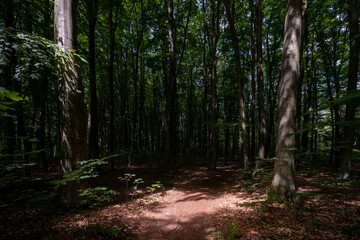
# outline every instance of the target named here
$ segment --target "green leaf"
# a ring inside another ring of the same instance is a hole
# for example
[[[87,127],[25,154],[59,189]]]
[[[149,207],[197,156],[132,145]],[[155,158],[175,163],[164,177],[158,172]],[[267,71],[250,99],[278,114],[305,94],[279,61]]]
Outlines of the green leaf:
[[[335,99],[335,104],[340,105],[345,105],[350,103],[354,105],[356,107],[360,106],[360,90],[356,90],[342,97]]]

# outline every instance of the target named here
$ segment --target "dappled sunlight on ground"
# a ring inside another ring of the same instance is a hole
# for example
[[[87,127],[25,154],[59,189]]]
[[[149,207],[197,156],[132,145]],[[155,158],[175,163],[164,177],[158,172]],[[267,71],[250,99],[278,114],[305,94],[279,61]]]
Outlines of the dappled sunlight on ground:
[[[128,168],[120,168],[101,177],[101,182],[119,193],[112,204],[92,210],[88,210],[77,213],[56,215],[42,225],[42,231],[50,237],[42,239],[119,239],[150,240],[225,239],[233,231],[236,239],[356,239],[354,231],[360,222],[360,191],[358,181],[343,182],[338,180],[331,174],[318,174],[311,172],[297,176],[297,194],[301,197],[296,203],[290,204],[270,203],[266,201],[266,192],[272,178],[259,176],[255,179],[243,178],[236,165],[220,166],[217,170],[210,171],[202,167],[195,167],[183,169],[167,174],[153,168],[132,168],[130,172],[144,180],[144,184],[139,186],[137,194],[130,193],[126,195],[123,182],[119,182],[118,177],[128,172]],[[166,187],[162,190],[149,191],[147,187],[158,181]]]

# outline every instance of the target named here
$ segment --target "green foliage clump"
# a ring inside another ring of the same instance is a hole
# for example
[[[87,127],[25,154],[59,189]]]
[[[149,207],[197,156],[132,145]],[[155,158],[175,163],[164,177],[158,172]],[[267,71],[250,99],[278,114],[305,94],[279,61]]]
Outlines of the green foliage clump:
[[[137,175],[135,174],[126,173],[125,175],[124,173],[124,177],[121,177],[117,178],[121,181],[124,181],[126,185],[126,196],[128,196],[129,187],[131,180]],[[138,186],[143,183],[144,183],[142,179],[143,178],[137,178],[133,180],[132,184],[132,188],[131,188],[133,193],[132,198],[138,193]]]
[[[237,170],[242,173],[243,177],[240,181],[243,185],[242,191],[253,191],[264,185],[268,184],[268,183],[271,178],[271,171],[270,169],[260,168],[256,173],[256,177],[252,178],[251,177],[251,171],[247,170],[239,169]]]
[[[104,158],[100,159],[93,159],[87,160],[80,162],[81,167],[74,171],[64,175],[61,179],[55,180],[50,182],[53,186],[56,193],[60,187],[64,186],[70,182],[98,177],[97,168],[103,164],[107,164],[106,160],[112,156]],[[112,200],[111,196],[116,195],[116,192],[105,187],[97,187],[84,189],[79,190],[79,196],[85,198],[80,201],[80,205],[84,206],[89,204],[90,208],[94,208],[100,205],[111,202]]]
[[[148,190],[153,193],[154,192],[157,190],[159,190],[164,191],[165,189],[165,188],[161,182],[159,181],[158,180],[155,184],[151,184],[151,186],[148,186],[147,189]]]
[[[213,238],[217,239],[221,239],[223,235],[224,234],[220,231],[214,231],[216,232],[212,232],[211,235]]]
[[[73,233],[77,233],[91,236],[92,238],[94,237],[110,239],[115,239],[119,237],[124,231],[123,229],[115,228],[108,228],[100,224],[96,224],[94,225],[90,225],[85,227],[77,228],[73,229]]]
[[[229,220],[227,221],[226,230],[226,240],[231,240],[235,238],[238,233],[238,232],[240,229],[240,227],[235,224],[232,223],[231,220]]]
[[[61,179],[56,180],[49,182],[54,186],[55,190],[56,190],[70,182],[86,179],[98,177],[98,173],[94,170],[98,167],[102,165],[107,163],[106,162],[105,160],[109,157],[106,158],[98,159],[93,159],[82,161],[80,163],[80,168],[64,175]]]
[[[95,208],[100,205],[109,203],[113,201],[112,196],[116,195],[116,191],[110,190],[106,187],[96,187],[94,188],[89,188],[82,190],[80,190],[80,192],[79,197],[84,197],[88,200],[84,200],[83,199],[82,204],[89,204],[90,208]]]

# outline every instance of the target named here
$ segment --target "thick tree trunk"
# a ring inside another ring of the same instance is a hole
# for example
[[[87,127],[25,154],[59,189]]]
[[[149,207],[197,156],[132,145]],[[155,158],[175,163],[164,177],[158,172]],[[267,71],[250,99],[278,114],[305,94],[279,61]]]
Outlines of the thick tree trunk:
[[[89,0],[88,3],[88,10],[89,32],[88,36],[89,40],[89,68],[90,72],[89,76],[90,98],[90,115],[89,138],[89,157],[92,159],[99,157],[99,149],[98,118],[98,108],[97,110],[98,104],[97,97],[96,74],[96,64],[95,35],[95,30],[97,18],[98,10],[98,0]]]
[[[350,33],[349,37],[350,39],[349,74],[347,92],[350,93],[356,89],[358,80],[357,77],[359,65],[359,35],[358,37],[359,29],[359,23],[357,9],[358,0],[350,0],[348,7],[349,25]],[[341,179],[348,179],[350,175],[350,167],[352,156],[352,151],[354,143],[354,130],[350,123],[352,121],[354,121],[356,108],[353,103],[346,104],[345,119],[346,124],[344,128],[344,138],[345,146],[342,150],[342,157],[341,162],[340,175]]]
[[[237,86],[238,96],[239,111],[241,124],[242,138],[243,145],[242,148],[244,167],[245,171],[249,169],[249,138],[247,129],[246,124],[245,109],[244,105],[243,88],[243,76],[242,69],[240,63],[240,56],[239,45],[237,36],[236,31],[234,19],[235,19],[235,9],[230,10],[230,6],[229,5],[228,0],[225,0],[225,5],[228,22],[230,27],[234,52],[236,71]]]
[[[61,119],[61,156],[60,165],[62,174],[66,174],[80,168],[79,162],[87,159],[87,150],[86,127],[85,108],[83,91],[84,91],[79,71],[76,62],[77,60],[70,50],[77,50],[77,37],[76,24],[77,0],[57,0],[54,5],[54,18],[55,34],[54,32],[55,43],[59,45],[60,49],[67,52],[69,58],[62,58],[57,66],[59,78],[59,96]],[[62,205],[67,208],[73,207],[77,205],[77,199],[78,195],[79,183],[71,182],[64,187],[61,198]]]
[[[296,117],[296,94],[298,81],[300,73],[301,40],[302,26],[302,0],[288,0],[286,8],[286,13],[284,35],[284,41],[282,61],[282,70],[279,97],[278,130],[277,140],[276,159],[274,169],[274,175],[271,187],[268,193],[269,199],[273,199],[279,201],[283,201],[292,200],[295,190],[294,177],[295,179],[294,153],[293,149],[295,145]]]

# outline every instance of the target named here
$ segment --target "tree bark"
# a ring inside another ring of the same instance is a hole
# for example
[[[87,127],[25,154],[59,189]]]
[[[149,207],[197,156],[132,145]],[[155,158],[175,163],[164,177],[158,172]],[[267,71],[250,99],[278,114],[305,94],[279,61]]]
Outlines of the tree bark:
[[[262,26],[263,16],[262,11],[261,0],[257,0],[256,13],[257,24],[256,35],[257,62],[257,71],[258,93],[258,102],[259,132],[258,160],[257,162],[255,171],[261,167],[261,163],[265,157],[266,132],[266,122],[264,106],[264,86],[263,67],[262,44]]]
[[[208,71],[206,57],[207,34],[208,29],[207,28],[207,23],[205,13],[204,14],[204,29],[203,50],[202,56],[203,64],[203,84],[204,88],[203,95],[202,103],[203,119],[203,129],[202,134],[203,132],[202,141],[203,139],[202,149],[202,153],[203,157],[207,158],[208,156],[208,116],[209,110],[208,112],[209,107],[208,88]],[[202,6],[204,12],[204,0]]]
[[[256,153],[256,101],[255,103],[256,95],[256,91],[255,72],[255,57],[256,53],[255,48],[255,33],[254,29],[255,27],[254,14],[254,10],[253,1],[251,1],[251,54],[251,151],[251,163],[253,164],[255,163]]]
[[[167,129],[166,131],[165,154],[165,160],[164,164],[166,168],[172,167],[176,167],[177,163],[176,156],[176,128],[177,124],[176,113],[175,109],[177,106],[177,81],[176,83],[177,76],[181,68],[181,63],[185,48],[186,42],[186,38],[188,25],[190,17],[192,0],[189,1],[189,8],[184,35],[183,44],[181,54],[179,58],[179,62],[176,64],[175,46],[176,42],[175,38],[175,34],[174,11],[173,0],[168,0],[168,22],[169,30],[168,28],[169,40],[169,69],[168,73],[169,83],[169,90],[167,95],[166,104],[167,115],[166,118]]]
[[[192,110],[193,102],[193,87],[194,89],[193,82],[193,64],[191,59],[190,62],[189,77],[188,81],[186,103],[186,128],[185,147],[185,151],[188,157],[190,155],[193,137],[193,128],[194,124],[193,109]]]
[[[61,119],[61,156],[60,165],[62,174],[66,174],[80,168],[79,162],[87,159],[87,150],[86,127],[85,108],[82,82],[77,64],[77,57],[71,52],[77,49],[77,28],[76,15],[78,2],[75,0],[57,0],[54,4],[54,22],[55,30],[54,34],[55,42],[61,50],[66,52],[69,57],[60,59],[60,61],[57,65],[57,69],[59,77],[59,96]],[[64,187],[61,198],[61,202],[65,208],[75,207],[77,203],[79,183],[71,182]]]
[[[109,20],[109,58],[108,73],[109,95],[110,101],[109,106],[110,110],[109,131],[109,145],[110,155],[114,155],[115,151],[115,130],[114,126],[115,106],[114,79],[114,68],[115,46],[115,38],[116,24],[118,13],[118,7],[116,7],[115,12],[115,22],[113,12],[114,4],[113,0],[110,0],[109,17],[108,22]],[[115,160],[113,156],[111,159],[111,170],[114,170],[115,166]]]
[[[10,162],[14,161],[14,155],[16,146],[16,142],[15,125],[14,118],[10,117],[6,117],[4,128],[4,133],[7,139],[6,139],[4,152],[7,154],[6,160]],[[2,79],[2,85],[8,90],[13,91],[14,89],[13,78],[15,66],[14,62],[15,55],[15,51],[11,48],[7,48],[3,53],[8,57],[7,61],[10,63],[5,67]],[[5,5],[4,23],[6,28],[15,28],[14,4],[14,0],[6,0]],[[5,40],[10,43],[14,40],[10,36]],[[15,114],[8,110],[9,116]]]
[[[175,35],[173,9],[173,0],[168,0],[168,20],[169,32],[168,30],[169,36],[169,71],[168,75],[169,81],[169,91],[167,97],[167,102],[166,106],[167,110],[167,115],[166,120],[167,126],[166,137],[165,154],[166,168],[170,168],[170,165],[174,164],[175,146],[175,109],[176,87],[177,89],[176,82],[176,68],[175,63],[176,65],[175,54]]]
[[[135,157],[135,153],[137,149],[137,145],[138,143],[137,138],[137,134],[138,126],[137,128],[138,120],[138,113],[139,115],[138,106],[138,85],[139,73],[138,75],[139,69],[139,60],[140,50],[143,39],[143,25],[140,30],[139,28],[138,17],[137,15],[135,20],[136,22],[136,35],[137,33],[136,42],[136,48],[134,76],[134,83],[133,81],[134,91],[133,111],[132,122],[132,135],[131,150],[131,154],[130,161],[133,161]]]
[[[211,170],[216,168],[217,158],[218,128],[217,130],[218,114],[217,91],[217,45],[219,34],[219,1],[216,5],[214,0],[210,0],[210,33],[208,29],[207,32],[208,38],[211,63],[210,73],[211,71],[210,86],[210,102],[209,125],[208,123],[209,131],[209,155],[208,168]],[[204,1],[203,2],[204,19],[207,23],[206,16],[206,11]]]
[[[286,12],[284,34],[284,41],[282,61],[282,68],[279,98],[278,129],[277,141],[276,158],[274,169],[274,175],[271,187],[268,193],[268,198],[282,202],[283,201],[292,200],[295,192],[295,185],[294,180],[295,176],[294,155],[295,142],[296,120],[296,108],[297,86],[300,73],[301,40],[302,26],[302,0],[288,0],[286,8]]]
[[[357,9],[358,0],[350,0],[348,7],[348,12],[350,35],[349,34],[350,42],[349,70],[348,84],[347,89],[348,94],[356,90],[358,78],[357,77],[359,65],[359,35],[358,37],[359,29],[359,23]],[[350,122],[355,120],[355,112],[356,108],[353,103],[346,104],[345,119],[346,124],[344,127],[344,138],[345,146],[342,150],[342,155],[340,173],[340,179],[348,179],[350,176],[352,153],[354,142],[354,130]]]
[[[238,99],[240,119],[241,123],[242,139],[243,144],[242,148],[244,167],[245,171],[249,169],[249,138],[247,129],[246,124],[245,109],[244,105],[243,88],[243,76],[242,69],[240,63],[240,55],[238,38],[236,32],[235,23],[234,18],[235,20],[235,8],[231,11],[228,0],[225,0],[226,15],[228,20],[231,33],[234,52],[236,71],[237,88],[238,94]]]
[[[95,37],[95,32],[98,10],[98,0],[89,0],[88,3],[88,10],[89,32],[88,36],[89,40],[89,68],[90,72],[89,76],[90,100],[90,115],[89,138],[89,157],[92,159],[99,157],[99,149],[98,118],[98,103],[97,96],[96,73],[96,60]]]

